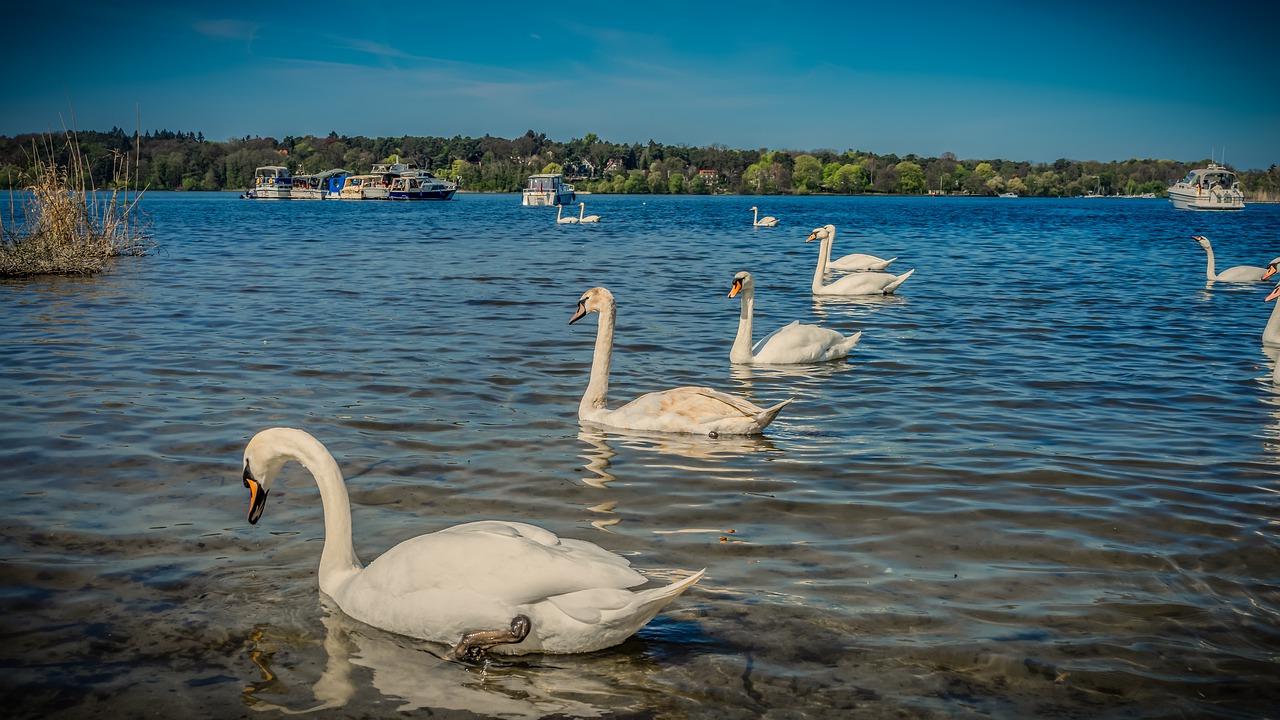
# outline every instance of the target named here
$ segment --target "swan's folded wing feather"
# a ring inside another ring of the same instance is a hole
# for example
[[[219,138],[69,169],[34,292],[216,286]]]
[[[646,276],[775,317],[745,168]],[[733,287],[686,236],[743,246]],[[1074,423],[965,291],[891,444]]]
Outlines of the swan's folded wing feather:
[[[564,542],[551,533],[531,525],[488,521],[464,525],[410,539],[398,545],[371,563],[357,578],[368,589],[392,595],[405,595],[425,590],[462,590],[501,599],[511,604],[534,602],[551,596],[595,588],[629,588],[647,581],[622,558],[594,545],[581,541]]]

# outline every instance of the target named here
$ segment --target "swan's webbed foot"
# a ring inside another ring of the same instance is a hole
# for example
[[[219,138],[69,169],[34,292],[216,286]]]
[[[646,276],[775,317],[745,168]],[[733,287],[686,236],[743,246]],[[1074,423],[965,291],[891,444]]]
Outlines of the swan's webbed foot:
[[[474,662],[482,660],[487,650],[497,645],[519,643],[526,638],[531,628],[531,620],[526,615],[516,615],[512,620],[508,629],[498,630],[481,630],[465,633],[457,644],[451,650],[449,654],[452,659]]]

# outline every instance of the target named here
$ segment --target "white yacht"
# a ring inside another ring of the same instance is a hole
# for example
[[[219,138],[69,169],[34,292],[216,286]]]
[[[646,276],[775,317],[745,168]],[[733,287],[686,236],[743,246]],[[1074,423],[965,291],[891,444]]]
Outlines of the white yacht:
[[[1245,207],[1244,198],[1235,173],[1211,162],[1208,167],[1192,170],[1185,178],[1169,187],[1167,191],[1169,198],[1175,209],[1201,211],[1241,210]]]

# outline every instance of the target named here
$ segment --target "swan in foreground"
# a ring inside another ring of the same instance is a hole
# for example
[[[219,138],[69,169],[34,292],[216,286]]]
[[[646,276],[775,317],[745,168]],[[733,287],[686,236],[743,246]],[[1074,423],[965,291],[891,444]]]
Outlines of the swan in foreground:
[[[1253,282],[1260,281],[1269,275],[1265,268],[1250,266],[1237,266],[1229,268],[1220,273],[1215,274],[1215,256],[1209,239],[1204,236],[1192,236],[1207,253],[1206,278],[1210,281],[1241,282]]]
[[[566,217],[562,217],[562,212],[563,206],[557,203],[557,224],[577,224],[580,220],[571,216]]]
[[[585,212],[585,202],[580,202],[580,215],[578,219],[578,223],[598,223],[600,220],[600,216],[596,215],[584,216]]]
[[[588,542],[559,537],[544,529],[520,522],[492,521],[470,522],[409,539],[392,548],[365,567],[354,553],[349,499],[339,467],[327,448],[309,434],[295,428],[270,428],[252,437],[243,454],[243,481],[252,494],[248,520],[255,525],[263,511],[266,498],[282,467],[294,459],[310,471],[319,487],[324,514],[325,536],[318,573],[319,587],[351,618],[393,633],[452,646],[451,658],[478,659],[489,649],[504,654],[589,652],[619,644],[650,621],[659,611],[702,577],[705,569],[667,586],[634,592],[628,589],[648,582],[625,559]]]
[[[751,209],[755,215],[754,214],[753,226],[760,227],[775,227],[778,223],[777,217],[769,216],[765,216],[764,218],[760,218],[758,208],[754,206]]]
[[[829,284],[824,284],[823,280],[827,267],[827,260],[834,237],[834,227],[830,225],[821,228],[814,229],[805,241],[820,240],[820,248],[818,261],[812,283],[812,293],[816,295],[850,295],[891,294],[914,273],[914,269],[898,276],[885,272],[860,272],[847,275]]]
[[[1263,343],[1269,345],[1280,345],[1280,302],[1277,302],[1270,315],[1263,333]],[[1270,293],[1266,296],[1265,301],[1273,301],[1280,296],[1280,284],[1277,284]],[[1278,360],[1278,367],[1280,367],[1280,360]],[[1276,261],[1280,261],[1279,257]]]
[[[573,323],[591,313],[599,314],[598,328],[588,386],[579,405],[579,420],[621,429],[648,431],[694,433],[711,436],[760,434],[774,420],[781,409],[793,400],[789,399],[768,408],[761,408],[742,398],[705,387],[683,387],[646,394],[616,409],[609,410],[607,397],[616,313],[616,305],[612,293],[604,287],[595,287],[583,293],[569,324]]]
[[[847,337],[834,330],[811,325],[804,325],[794,321],[766,336],[752,348],[754,291],[753,277],[749,272],[743,271],[735,274],[728,297],[732,298],[741,293],[741,309],[738,331],[730,352],[730,362],[750,364],[796,364],[822,362],[846,357],[860,339],[861,331]]]
[[[847,271],[884,271],[897,257],[886,260],[873,255],[858,253],[846,255],[834,260],[830,259],[830,246],[826,251],[826,265],[828,269]],[[823,229],[831,234],[833,247],[836,229],[834,225],[827,224]]]

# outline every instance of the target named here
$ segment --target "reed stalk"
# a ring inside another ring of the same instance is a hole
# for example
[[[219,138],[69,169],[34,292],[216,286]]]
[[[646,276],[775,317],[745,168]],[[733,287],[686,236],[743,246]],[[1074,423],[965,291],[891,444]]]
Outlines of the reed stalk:
[[[143,256],[156,249],[147,220],[137,204],[145,191],[130,192],[129,187],[137,168],[126,153],[117,152],[113,160],[113,175],[111,191],[100,191],[94,186],[87,160],[74,132],[64,132],[66,165],[59,164],[55,136],[46,134],[40,143],[33,142],[25,192],[18,199],[10,192],[9,219],[0,218],[0,278],[55,274],[66,275],[87,275],[104,271],[111,259],[124,256]]]

